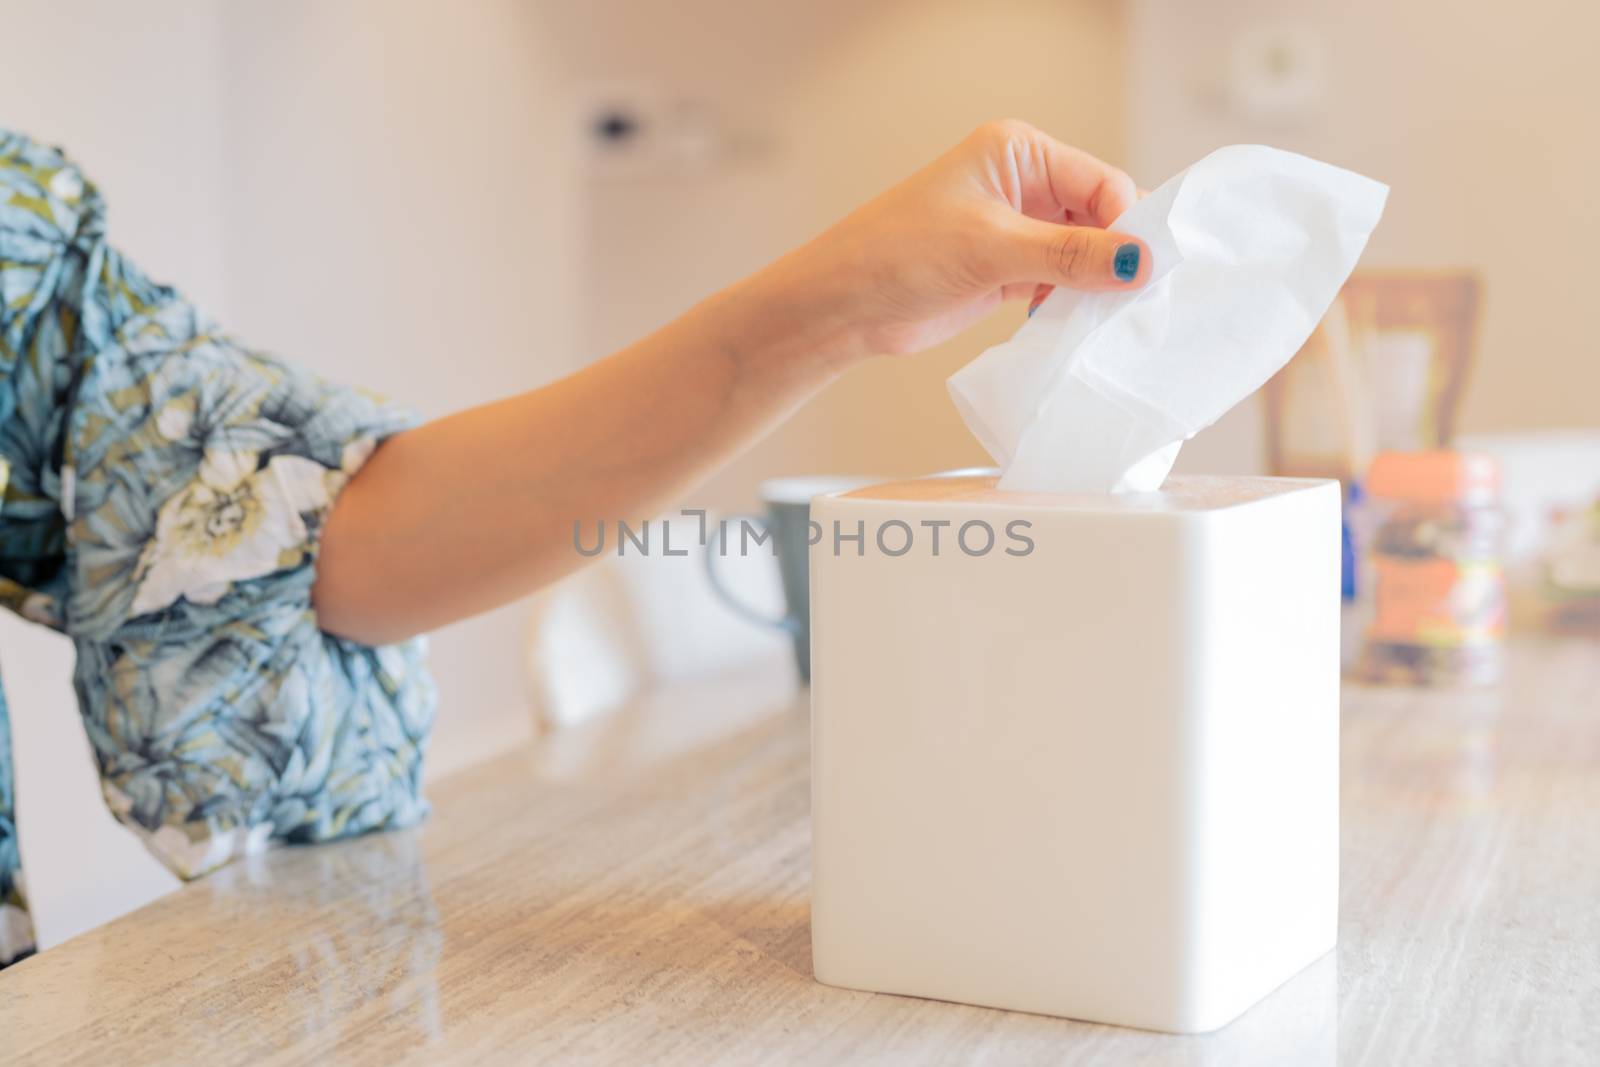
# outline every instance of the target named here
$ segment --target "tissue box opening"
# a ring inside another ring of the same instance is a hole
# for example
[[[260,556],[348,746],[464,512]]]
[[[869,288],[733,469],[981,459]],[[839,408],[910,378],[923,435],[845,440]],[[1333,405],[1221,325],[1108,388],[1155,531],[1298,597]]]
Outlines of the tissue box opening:
[[[985,477],[900,482],[817,499],[812,512],[823,533],[813,550],[813,941],[816,978],[826,983],[1185,1033],[1220,1027],[1334,945],[1337,883],[1339,496],[1334,482],[1245,478],[1173,478],[1161,493],[1077,497],[1000,491]]]

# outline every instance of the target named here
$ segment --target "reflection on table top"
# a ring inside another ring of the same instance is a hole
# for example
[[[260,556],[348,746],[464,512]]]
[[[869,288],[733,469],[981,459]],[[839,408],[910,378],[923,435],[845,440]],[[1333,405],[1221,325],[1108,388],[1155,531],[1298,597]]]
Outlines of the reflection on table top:
[[[771,680],[735,679],[688,689],[453,777],[433,792],[436,812],[425,828],[317,848],[284,849],[232,867],[0,974],[0,1030],[8,1063],[507,1061],[701,1062],[996,1059],[1096,1063],[1595,1063],[1600,1035],[1600,646],[1575,641],[1517,646],[1505,688],[1470,694],[1346,689],[1344,736],[1341,946],[1223,1032],[1176,1038],[1043,1017],[822,987],[811,979],[808,924],[808,744],[804,702],[777,695]]]

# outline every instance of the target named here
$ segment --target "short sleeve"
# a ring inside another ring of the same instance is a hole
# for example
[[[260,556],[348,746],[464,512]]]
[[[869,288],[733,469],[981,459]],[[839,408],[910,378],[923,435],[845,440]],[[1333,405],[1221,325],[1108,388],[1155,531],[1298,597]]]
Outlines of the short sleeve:
[[[0,130],[0,462],[7,474],[0,514],[0,603],[38,622],[60,627],[59,604],[64,591],[65,525],[59,510],[59,466],[76,356],[88,342],[80,312],[85,271],[100,269],[100,207],[97,193],[61,154]],[[88,324],[103,330],[103,321]]]
[[[18,394],[39,429],[28,431],[29,464],[61,530],[61,565],[48,584],[50,621],[68,632],[78,649],[74,682],[109,806],[176,873],[189,878],[274,841],[312,842],[414,823],[426,813],[419,778],[436,699],[420,640],[378,649],[332,637],[319,629],[310,598],[323,523],[342,488],[384,438],[413,424],[412,415],[366,392],[337,385],[239,344],[169,287],[156,285],[105,243],[98,194],[74,177],[86,210],[55,238],[55,258],[43,266],[53,297],[33,310],[32,338],[54,330],[42,348],[49,387]]]

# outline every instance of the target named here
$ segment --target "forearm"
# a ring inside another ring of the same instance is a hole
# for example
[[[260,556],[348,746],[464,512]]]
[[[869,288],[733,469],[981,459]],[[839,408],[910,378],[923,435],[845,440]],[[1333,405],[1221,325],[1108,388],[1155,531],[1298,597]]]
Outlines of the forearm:
[[[324,533],[314,600],[323,629],[369,643],[394,641],[509,601],[564,575],[584,561],[573,547],[573,522],[648,518],[671,506],[730,457],[757,439],[856,357],[836,305],[822,303],[821,286],[799,283],[793,261],[784,261],[713,297],[646,339],[552,385],[449,416],[389,439],[340,494]]]
[[[393,641],[517,598],[573,569],[582,559],[571,541],[574,521],[643,520],[660,513],[735,453],[758,438],[843,368],[873,352],[910,353],[940,342],[1010,298],[1026,297],[1042,284],[1115,289],[1140,285],[1150,276],[1150,257],[1137,239],[1100,230],[1135,200],[1128,176],[1017,121],[986,124],[949,153],[853,213],[813,242],[707,301],[650,337],[554,385],[437,421],[387,440],[344,489],[324,529],[314,601],[324,629],[369,643]]]

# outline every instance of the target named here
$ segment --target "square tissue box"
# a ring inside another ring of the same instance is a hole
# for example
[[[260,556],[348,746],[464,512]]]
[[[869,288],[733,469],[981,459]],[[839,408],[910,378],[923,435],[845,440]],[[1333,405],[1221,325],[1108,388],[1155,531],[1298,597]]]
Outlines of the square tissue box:
[[[813,854],[812,924],[815,976],[823,983],[1175,1032],[1203,1032],[1223,1026],[1335,945],[1337,912],[1340,499],[1336,482],[1285,479],[1172,477],[1160,493],[1091,497],[997,491],[992,477],[942,476],[816,498],[812,575]]]

